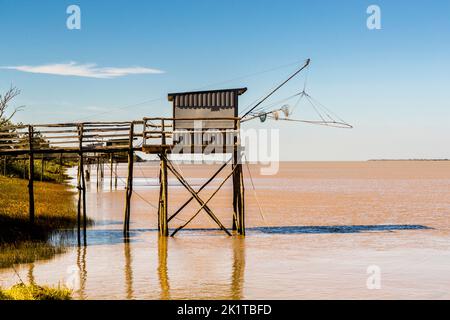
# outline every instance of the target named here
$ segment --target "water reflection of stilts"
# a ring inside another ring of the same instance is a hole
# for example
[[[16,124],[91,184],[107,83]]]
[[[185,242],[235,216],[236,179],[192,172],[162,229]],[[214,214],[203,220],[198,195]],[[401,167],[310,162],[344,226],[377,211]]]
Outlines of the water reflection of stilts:
[[[218,291],[216,296],[221,298],[238,300],[243,298],[243,288],[245,272],[245,248],[244,239],[240,237],[232,239],[232,257],[233,261],[232,268],[229,285],[229,291],[223,287]],[[158,237],[158,274],[161,290],[160,299],[164,300],[171,299],[169,278],[168,273],[168,237]],[[224,297],[222,292],[229,292],[229,296]]]
[[[81,300],[85,300],[86,299],[85,292],[87,276],[86,261],[87,246],[80,247],[80,245],[77,249],[77,266],[79,271],[80,279],[79,283],[80,285],[78,292],[80,301]]]
[[[129,299],[133,299],[133,280],[132,261],[132,257],[131,253],[130,242],[126,239],[124,243],[125,265],[125,274],[126,294],[126,298]]]
[[[243,298],[243,288],[245,269],[245,252],[244,239],[239,237],[233,239],[233,261],[231,283],[231,299],[239,300]]]
[[[34,263],[30,263],[29,266],[27,275],[28,277],[28,282],[29,284],[34,286],[36,284],[34,274]]]
[[[166,300],[170,299],[170,290],[168,274],[167,263],[167,258],[168,254],[167,252],[168,248],[167,243],[167,237],[162,237],[162,236],[158,238],[158,274],[160,282],[161,290],[161,299]]]

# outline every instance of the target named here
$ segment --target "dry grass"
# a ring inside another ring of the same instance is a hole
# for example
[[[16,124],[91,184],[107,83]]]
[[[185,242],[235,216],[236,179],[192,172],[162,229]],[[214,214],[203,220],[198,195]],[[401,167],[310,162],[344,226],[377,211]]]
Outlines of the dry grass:
[[[27,181],[15,178],[0,177],[0,268],[5,268],[16,264],[27,263],[42,259],[48,259],[59,253],[64,252],[64,246],[54,246],[48,243],[49,236],[55,231],[65,229],[73,229],[77,225],[76,214],[76,208],[74,200],[74,192],[70,190],[68,186],[61,184],[42,182],[35,182],[35,224],[30,227],[28,213],[28,200]]]
[[[76,226],[76,210],[73,195],[75,194],[67,186],[60,184],[41,182],[35,182],[35,215],[36,223],[32,228],[28,222],[28,202],[27,181],[21,179],[0,177],[0,243],[8,243],[29,240],[46,240],[49,234],[54,231],[60,229],[69,229]]]
[[[66,248],[62,246],[54,246],[43,241],[34,242],[32,241],[25,241],[15,244],[0,244],[0,268],[7,268],[17,264],[28,263],[33,262],[37,260],[46,260],[52,258],[54,255],[64,253]]]
[[[18,284],[6,290],[0,289],[0,300],[70,300],[73,292],[69,289],[61,286],[55,288],[46,286],[40,286],[33,284],[26,285],[24,284]]]

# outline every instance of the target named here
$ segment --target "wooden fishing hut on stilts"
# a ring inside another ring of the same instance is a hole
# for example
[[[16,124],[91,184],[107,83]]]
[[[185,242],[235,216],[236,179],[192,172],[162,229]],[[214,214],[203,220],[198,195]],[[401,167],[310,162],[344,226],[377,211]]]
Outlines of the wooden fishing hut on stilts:
[[[158,209],[158,229],[161,236],[169,236],[169,222],[174,218],[193,200],[197,201],[200,207],[185,224],[175,229],[171,234],[172,236],[185,227],[203,210],[207,213],[212,220],[228,235],[232,235],[214,213],[208,204],[228,179],[232,177],[233,193],[233,221],[232,230],[239,235],[245,235],[245,211],[244,190],[240,136],[240,119],[238,115],[238,97],[245,92],[245,88],[173,93],[168,95],[168,100],[173,103],[173,118],[143,118],[143,140],[146,144],[142,145],[142,151],[149,154],[157,154],[160,160],[160,166],[159,175],[160,187]],[[230,158],[222,164],[218,170],[196,191],[189,184],[168,156],[175,154],[202,154],[207,155],[216,154],[229,154]],[[169,191],[168,178],[169,171],[192,196],[169,217],[168,210],[168,195]],[[208,199],[204,201],[198,194],[225,169],[230,162],[231,168],[230,172]]]

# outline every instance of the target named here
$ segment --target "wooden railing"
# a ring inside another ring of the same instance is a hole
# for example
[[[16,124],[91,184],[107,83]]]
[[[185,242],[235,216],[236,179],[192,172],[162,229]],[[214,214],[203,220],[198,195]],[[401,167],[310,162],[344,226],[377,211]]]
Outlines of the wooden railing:
[[[214,152],[224,152],[235,147],[239,144],[240,118],[235,117],[227,118],[170,118],[143,118],[142,142],[143,151],[156,152],[159,147],[165,147],[172,152],[193,153],[199,153],[212,148]],[[201,122],[206,121],[210,124],[208,128],[198,127],[187,129],[180,129],[173,125],[177,121],[190,121]],[[211,123],[214,128],[214,123],[224,122],[222,121],[229,121],[232,123],[231,128],[211,129]]]
[[[235,147],[239,140],[240,118],[176,118],[159,118],[144,118],[143,120],[123,122],[94,122],[51,124],[20,125],[0,127],[0,155],[17,155],[35,153],[79,153],[118,152],[127,151],[131,148],[135,151],[145,151],[152,152],[161,148],[171,149],[181,146],[190,150],[198,147],[203,148],[214,145],[219,148]],[[180,129],[174,128],[174,121],[182,120],[208,121],[212,123],[226,120],[234,122],[231,129],[210,129],[206,128]]]
[[[3,127],[0,128],[0,154],[11,155],[26,154],[31,152],[38,153],[67,153],[92,152],[124,151],[129,149],[129,142],[131,138],[136,143],[137,138],[142,136],[141,132],[135,130],[139,130],[139,125],[143,121],[132,121],[134,122],[96,122],[51,124],[22,125]],[[132,127],[132,123],[134,124],[134,130],[131,131]],[[135,147],[139,149],[137,142]]]

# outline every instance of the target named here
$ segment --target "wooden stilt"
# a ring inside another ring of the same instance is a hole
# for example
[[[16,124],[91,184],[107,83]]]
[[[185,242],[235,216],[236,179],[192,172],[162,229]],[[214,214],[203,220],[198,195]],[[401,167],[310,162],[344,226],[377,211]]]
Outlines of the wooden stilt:
[[[83,156],[81,156],[81,180],[82,194],[83,222],[83,237],[84,245],[87,245],[87,218],[86,199],[86,188],[85,177],[83,167]]]
[[[78,246],[82,245],[81,244],[81,178],[80,167],[78,164],[77,177],[77,188],[78,192],[77,205],[77,238]]]
[[[239,227],[238,224],[238,195],[237,190],[239,190],[239,181],[238,170],[236,170],[236,167],[238,163],[238,149],[237,151],[238,143],[238,135],[234,135],[233,138],[233,153],[232,157],[233,161],[232,163],[233,175],[233,184],[232,182],[233,188],[233,216],[232,229],[233,231],[237,231]],[[234,128],[237,132],[238,128],[238,123],[236,120],[235,124],[235,128]]]
[[[160,157],[160,196],[159,203],[158,218],[159,232],[161,236],[168,237],[168,189],[167,166],[167,154],[164,148]],[[161,123],[162,141],[162,145],[166,145],[165,126],[164,120],[162,120]]]
[[[238,164],[240,182],[239,197],[239,224],[240,228],[239,233],[240,235],[245,236],[245,191],[243,177],[242,163]]]
[[[104,178],[104,161],[103,157],[101,158],[100,159],[100,171],[102,182]]]
[[[232,166],[233,170],[233,223],[232,230],[234,231],[238,231],[239,229],[239,211],[240,213],[239,206],[239,196],[240,184],[239,173],[238,160],[238,156],[236,148],[235,147],[233,154],[233,162]]]
[[[158,215],[159,221],[158,219],[159,231],[160,235],[165,237],[168,236],[168,218],[167,214],[168,202],[168,190],[167,167],[167,161],[165,157],[161,155],[160,166],[160,193],[159,206]]]
[[[129,142],[128,161],[128,173],[126,191],[125,209],[124,228],[124,236],[128,236],[131,214],[131,200],[133,188],[133,172],[134,152],[133,148],[134,130],[134,123],[131,123],[130,126]]]
[[[81,124],[78,128],[79,150],[79,159],[77,177],[78,200],[77,205],[77,237],[79,247],[81,244],[81,220],[82,200],[83,195],[82,191],[83,185],[82,186],[83,169],[83,165],[82,142],[82,129]]]
[[[110,191],[112,191],[113,177],[113,153],[111,153],[110,156]]]
[[[32,125],[28,127],[29,141],[29,151],[30,149],[29,158],[28,182],[29,200],[29,212],[30,224],[34,224],[35,219],[35,215],[34,192],[34,163],[33,142],[34,134]]]
[[[115,166],[115,182],[114,180],[115,189],[117,189],[118,181],[118,162],[116,159]]]
[[[161,185],[162,184],[161,180],[162,176],[161,169],[161,164],[160,162],[159,179],[159,186],[160,186],[158,202],[158,213],[157,211],[158,217],[158,230],[160,233],[161,229],[161,220],[160,216],[161,214],[162,206],[161,204],[163,200],[162,199],[163,196],[162,195],[163,189]]]
[[[234,172],[233,177],[233,207],[234,211],[233,222],[233,230],[237,231],[237,233],[241,235],[245,235],[245,222],[244,189],[243,174],[242,165],[242,161],[239,136],[237,135],[234,139],[235,144],[233,151],[233,168]],[[239,135],[240,126],[239,121],[236,124],[236,129]]]
[[[99,167],[100,163],[99,156],[97,156],[96,171],[96,177],[97,189],[97,193],[99,189],[100,178],[99,171]]]
[[[7,156],[4,156],[3,159],[3,175],[6,176],[7,174]]]
[[[82,197],[83,218],[83,236],[84,244],[86,247],[87,243],[87,218],[86,197],[86,184],[84,170],[84,164],[83,155],[81,152],[80,163],[81,177]],[[82,148],[82,140],[80,143],[80,148]]]

